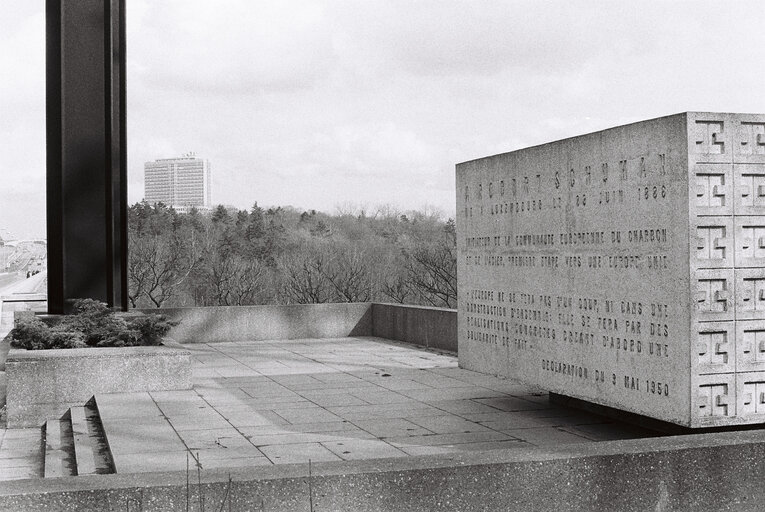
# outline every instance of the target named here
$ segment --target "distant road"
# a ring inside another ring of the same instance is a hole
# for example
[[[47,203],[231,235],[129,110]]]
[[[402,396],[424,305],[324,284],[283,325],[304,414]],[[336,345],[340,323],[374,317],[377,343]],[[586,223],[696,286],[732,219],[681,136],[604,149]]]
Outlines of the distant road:
[[[4,294],[4,289],[9,286],[21,280],[24,280],[24,274],[19,272],[11,272],[9,273],[4,273],[0,274],[0,295]]]
[[[18,280],[11,281],[10,283],[6,284],[0,281],[0,296],[4,296],[16,294],[46,293],[45,285],[47,275],[47,271],[41,271],[41,272],[29,278],[24,278],[24,276],[20,275]]]
[[[0,298],[7,298],[15,296],[16,299],[23,298],[25,294],[30,294],[47,293],[46,284],[47,271],[43,271],[29,278],[25,278],[25,274],[6,274],[0,275]],[[11,329],[13,324],[13,314],[14,308],[3,308],[2,302],[0,302],[0,340],[2,340]],[[3,353],[0,351],[0,371],[2,371],[4,359]],[[7,348],[7,346],[0,345],[0,349]]]

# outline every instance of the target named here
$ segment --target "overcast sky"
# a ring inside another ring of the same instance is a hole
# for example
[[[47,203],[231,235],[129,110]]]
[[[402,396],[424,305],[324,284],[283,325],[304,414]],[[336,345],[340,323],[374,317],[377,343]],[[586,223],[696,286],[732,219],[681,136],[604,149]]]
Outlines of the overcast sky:
[[[342,204],[393,205],[401,209],[436,207],[449,216],[454,215],[454,165],[458,162],[635,121],[690,110],[765,112],[765,7],[761,2],[585,1],[381,1],[128,0],[128,116],[129,196],[131,203],[143,198],[143,162],[193,151],[213,162],[213,202],[248,207],[254,202],[330,211]],[[44,61],[44,0],[0,0],[0,227],[24,237],[45,235]]]

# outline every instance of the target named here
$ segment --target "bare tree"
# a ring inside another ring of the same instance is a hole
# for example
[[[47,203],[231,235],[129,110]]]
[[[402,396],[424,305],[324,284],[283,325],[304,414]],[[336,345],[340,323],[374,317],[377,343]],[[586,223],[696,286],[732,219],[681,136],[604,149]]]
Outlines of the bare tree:
[[[457,303],[457,283],[456,242],[453,230],[447,229],[444,238],[433,246],[416,247],[407,253],[406,268],[410,285],[424,301],[434,306],[450,308],[455,308]]]
[[[407,211],[405,215],[389,205],[370,210],[364,205],[343,204],[335,216],[312,211],[302,212],[291,207],[262,209],[256,205],[250,211],[231,211],[219,206],[211,216],[195,211],[182,215],[167,206],[142,202],[132,206],[129,212],[129,300],[133,307],[164,307],[177,304],[218,305],[239,305],[268,302],[301,303],[384,300],[392,302],[452,307],[456,305],[456,266],[453,221],[444,223],[439,212],[431,208],[421,211]]]
[[[264,264],[256,260],[245,260],[238,258],[237,269],[238,278],[233,285],[231,294],[235,305],[247,305],[261,303],[258,299],[262,294],[263,286],[267,274],[267,270]]]
[[[142,296],[146,297],[155,307],[159,308],[175,295],[180,287],[186,280],[199,263],[199,243],[198,236],[194,231],[190,231],[186,236],[179,234],[168,239],[164,236],[155,234],[142,237],[135,241],[129,257],[134,260],[129,264],[131,268],[131,285],[136,286],[130,291],[131,303],[135,305]]]
[[[143,263],[150,257],[146,253],[150,251],[150,244],[145,240],[133,232],[129,238],[128,277],[128,298],[132,308],[138,307],[138,302],[145,294],[150,279],[148,266]]]
[[[326,278],[334,290],[338,301],[345,302],[367,302],[371,300],[372,292],[371,278],[366,259],[360,250],[354,247],[339,248],[335,247],[332,252],[331,264],[323,269]]]
[[[283,298],[287,303],[293,303],[306,304],[331,302],[333,295],[333,288],[326,278],[326,269],[329,264],[326,255],[323,251],[311,251],[307,246],[279,259],[278,266],[282,274],[282,286],[280,291]]]
[[[254,259],[247,259],[232,253],[217,253],[207,262],[206,269],[207,284],[216,305],[246,305],[255,303],[257,296],[261,289],[265,274],[265,266],[260,262]]]
[[[409,303],[413,294],[410,282],[407,278],[399,274],[396,274],[385,279],[381,284],[380,291],[384,296],[396,303],[403,304]]]

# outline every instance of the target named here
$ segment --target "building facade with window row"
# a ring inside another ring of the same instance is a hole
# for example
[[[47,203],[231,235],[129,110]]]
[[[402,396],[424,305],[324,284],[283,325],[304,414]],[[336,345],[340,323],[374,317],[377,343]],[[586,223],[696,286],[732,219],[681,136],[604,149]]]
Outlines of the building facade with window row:
[[[212,205],[211,190],[211,167],[208,160],[199,158],[192,154],[188,154],[178,158],[160,159],[144,163],[145,179],[145,190],[144,199],[150,204],[162,203],[182,212],[188,212],[191,208],[208,209]]]

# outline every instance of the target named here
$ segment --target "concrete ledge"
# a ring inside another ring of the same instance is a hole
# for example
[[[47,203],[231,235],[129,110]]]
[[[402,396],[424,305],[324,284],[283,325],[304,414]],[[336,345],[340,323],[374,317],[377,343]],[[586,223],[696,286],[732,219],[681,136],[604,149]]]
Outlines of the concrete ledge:
[[[188,350],[164,347],[127,347],[123,348],[97,348],[45,350],[31,351],[11,348],[6,361],[7,389],[7,419],[9,428],[15,428],[41,425],[48,419],[58,419],[71,405],[82,405],[97,393],[191,389],[191,356]]]
[[[147,313],[160,313],[173,320],[179,320],[180,324],[171,330],[167,337],[179,343],[199,343],[314,338],[330,338],[372,335],[372,321],[369,303],[333,303],[327,304],[287,305],[283,306],[242,306],[145,309],[140,311]]]
[[[333,303],[278,306],[246,306],[145,309],[139,310],[146,313],[159,313],[181,323],[170,331],[168,338],[179,343],[198,343],[316,338],[334,338],[352,336],[376,336],[441,350],[457,352],[457,321],[456,310],[421,306],[373,303]]]
[[[765,431],[753,431],[567,445],[552,450],[532,449],[502,450],[421,457],[313,464],[312,480],[314,510],[355,511],[516,510],[641,511],[760,510],[765,498],[765,488],[757,476],[765,472]],[[0,490],[0,511],[39,510],[123,511],[128,508],[147,511],[186,510],[185,472],[183,472],[8,481]],[[201,472],[207,509],[220,509],[230,473],[232,480],[233,510],[254,510],[283,511],[308,510],[308,467],[304,464]],[[197,485],[191,485],[192,501],[197,503]]]
[[[379,337],[406,342],[413,344],[457,353],[457,311],[452,309],[394,304],[373,303],[372,307],[373,325],[373,335]]]

